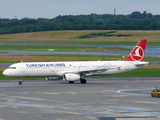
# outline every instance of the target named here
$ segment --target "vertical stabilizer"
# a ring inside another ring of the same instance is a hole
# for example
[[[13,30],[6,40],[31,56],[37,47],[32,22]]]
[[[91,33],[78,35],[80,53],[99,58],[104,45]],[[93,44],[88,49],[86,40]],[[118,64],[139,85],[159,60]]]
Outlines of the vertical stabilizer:
[[[130,55],[123,61],[142,61],[145,53],[146,44],[147,40],[145,39],[143,39],[138,42],[138,43],[131,52]]]

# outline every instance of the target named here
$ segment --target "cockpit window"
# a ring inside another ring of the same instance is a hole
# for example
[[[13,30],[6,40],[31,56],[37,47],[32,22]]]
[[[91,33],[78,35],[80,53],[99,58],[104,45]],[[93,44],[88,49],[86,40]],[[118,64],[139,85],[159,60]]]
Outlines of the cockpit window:
[[[8,67],[8,69],[16,69],[16,67]]]

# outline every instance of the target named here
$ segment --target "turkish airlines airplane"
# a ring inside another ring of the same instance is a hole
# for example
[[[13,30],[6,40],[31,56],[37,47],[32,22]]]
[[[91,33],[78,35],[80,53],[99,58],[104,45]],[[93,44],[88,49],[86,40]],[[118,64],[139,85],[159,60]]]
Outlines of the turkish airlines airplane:
[[[83,77],[90,76],[103,76],[119,74],[127,72],[141,68],[150,64],[147,62],[142,61],[143,59],[147,41],[148,40],[144,39],[138,42],[138,43],[131,52],[130,54],[125,60],[121,61],[85,61],[57,62],[25,62],[17,63],[10,65],[7,69],[2,72],[5,76],[21,78],[19,84],[22,85],[23,83],[23,78],[30,77],[46,77],[46,80],[59,80],[64,79],[62,80],[67,81],[70,83],[74,83],[76,81],[80,81],[83,85],[87,82],[85,78]]]

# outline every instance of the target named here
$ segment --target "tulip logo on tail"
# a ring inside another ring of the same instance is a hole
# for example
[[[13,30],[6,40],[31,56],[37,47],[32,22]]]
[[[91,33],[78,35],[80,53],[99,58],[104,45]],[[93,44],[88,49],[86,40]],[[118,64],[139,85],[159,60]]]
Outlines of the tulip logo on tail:
[[[138,43],[131,52],[130,55],[123,61],[142,61],[145,53],[143,52],[145,52],[146,44],[147,40],[145,39],[143,39],[138,42]]]
[[[143,51],[142,47],[138,46],[136,46],[134,50],[133,50],[131,54],[131,58],[135,61],[141,61],[143,59],[144,55],[144,49]]]

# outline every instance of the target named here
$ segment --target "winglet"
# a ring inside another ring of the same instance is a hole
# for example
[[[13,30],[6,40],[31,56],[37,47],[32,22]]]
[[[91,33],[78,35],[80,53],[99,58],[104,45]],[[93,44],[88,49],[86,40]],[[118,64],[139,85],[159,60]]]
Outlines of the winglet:
[[[138,42],[138,43],[131,52],[130,55],[123,61],[142,61],[145,53],[146,44],[147,40],[145,39],[143,39]]]

